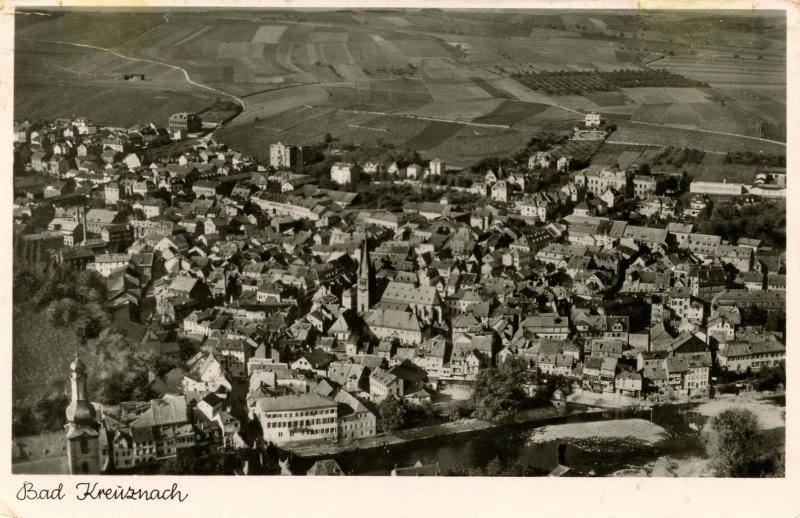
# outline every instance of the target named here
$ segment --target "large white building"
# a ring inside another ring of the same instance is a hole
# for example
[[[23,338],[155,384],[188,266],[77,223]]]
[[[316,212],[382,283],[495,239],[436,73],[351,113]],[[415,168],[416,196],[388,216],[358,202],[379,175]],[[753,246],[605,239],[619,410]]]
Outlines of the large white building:
[[[745,192],[744,185],[739,183],[716,182],[698,181],[693,181],[690,185],[690,193],[695,194],[703,194],[713,196],[740,196]]]
[[[336,162],[331,168],[331,180],[335,183],[339,185],[350,183],[353,181],[355,172],[353,164]]]
[[[627,194],[628,178],[624,171],[620,171],[605,169],[598,170],[586,171],[574,174],[573,181],[577,186],[586,188],[586,192],[599,196],[608,189],[612,188],[624,195]]]
[[[277,169],[284,168],[289,169],[301,164],[302,160],[302,149],[295,146],[286,145],[280,142],[271,144],[270,149],[270,165]]]
[[[446,171],[446,166],[444,162],[437,158],[430,161],[429,166],[431,176],[440,176]]]
[[[598,127],[601,123],[601,116],[595,111],[590,112],[592,113],[586,114],[585,119],[585,125],[588,127]]]
[[[259,398],[251,407],[251,411],[261,424],[264,440],[278,444],[287,443],[291,441],[324,440],[336,441],[338,436],[337,426],[337,402],[332,399],[311,393],[306,394]]]

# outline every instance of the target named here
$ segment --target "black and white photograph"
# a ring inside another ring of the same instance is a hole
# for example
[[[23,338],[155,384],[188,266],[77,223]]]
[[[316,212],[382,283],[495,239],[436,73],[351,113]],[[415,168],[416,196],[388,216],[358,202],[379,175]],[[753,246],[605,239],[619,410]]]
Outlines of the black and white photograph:
[[[179,484],[188,476],[320,476],[580,478],[785,478],[787,467],[787,30],[786,9],[638,9],[294,7],[287,6],[16,7],[13,13],[13,72],[6,102],[13,107],[12,209],[4,306],[9,319],[10,469],[16,487],[47,474],[72,489],[84,478],[159,475]]]

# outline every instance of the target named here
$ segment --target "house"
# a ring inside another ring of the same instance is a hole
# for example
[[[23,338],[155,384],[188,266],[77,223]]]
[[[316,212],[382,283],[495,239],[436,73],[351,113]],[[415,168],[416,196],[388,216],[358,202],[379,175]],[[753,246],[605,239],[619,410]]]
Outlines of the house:
[[[757,372],[763,368],[777,366],[786,362],[786,345],[776,340],[765,340],[756,342],[734,341],[729,343],[718,352],[717,356],[720,367],[729,371],[742,372]]]
[[[411,164],[406,167],[405,173],[407,178],[415,180],[424,177],[424,168],[417,164]]]
[[[125,268],[130,264],[131,256],[128,254],[110,254],[106,253],[95,256],[95,269],[102,277],[108,277],[113,273]]]
[[[300,147],[283,144],[281,141],[270,145],[269,156],[269,162],[272,167],[276,169],[291,169],[302,164],[302,148]]]
[[[315,349],[314,351],[304,354],[289,366],[294,370],[311,372],[323,377],[327,375],[329,366],[331,363],[334,357],[321,349]]]
[[[648,175],[638,175],[633,177],[632,181],[633,187],[633,195],[638,198],[643,199],[656,195],[661,183],[654,176]]]
[[[547,169],[553,164],[554,160],[552,156],[549,152],[543,151],[539,151],[529,157],[527,166],[529,170],[538,169]]]
[[[369,437],[374,437],[377,433],[377,419],[376,415],[360,401],[346,390],[339,390],[334,397],[334,401],[338,404],[337,415],[337,438],[344,441]]]
[[[431,160],[429,164],[429,168],[431,176],[441,176],[445,173],[446,169],[446,163],[436,157],[435,159]]]
[[[357,171],[357,167],[350,163],[335,162],[331,168],[331,181],[339,185],[342,185],[352,183],[356,180]]]
[[[202,122],[199,116],[193,113],[182,112],[171,115],[168,120],[168,127],[170,132],[182,132],[191,133],[200,131],[202,128]]]
[[[362,165],[362,170],[365,174],[369,175],[373,175],[381,173],[383,169],[383,167],[379,162],[369,161]]]
[[[703,303],[692,296],[690,287],[673,287],[669,293],[668,306],[679,319],[686,321],[691,321],[702,322],[704,313],[704,307]]]
[[[631,370],[623,369],[616,375],[614,383],[616,392],[623,395],[635,397],[639,397],[642,393],[643,382],[642,379],[642,375]]]
[[[371,397],[378,402],[390,396],[395,396],[401,399],[404,395],[403,388],[403,383],[401,379],[390,371],[381,368],[377,368],[370,373],[369,382],[369,392]]]
[[[583,366],[583,389],[599,393],[613,393],[615,386],[615,376],[617,364],[617,358],[592,356],[585,359]]]
[[[520,323],[520,328],[539,338],[562,339],[566,339],[570,332],[568,317],[562,317],[556,314],[542,314],[528,317]]]
[[[490,189],[491,191],[491,198],[493,201],[506,202],[508,201],[508,192],[509,190],[506,181],[503,180],[493,183]]]

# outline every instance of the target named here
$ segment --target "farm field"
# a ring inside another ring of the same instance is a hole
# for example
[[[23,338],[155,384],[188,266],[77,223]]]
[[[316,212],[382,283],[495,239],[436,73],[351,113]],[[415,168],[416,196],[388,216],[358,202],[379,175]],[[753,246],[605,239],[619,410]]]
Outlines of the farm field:
[[[786,146],[779,144],[732,135],[723,135],[663,126],[653,126],[621,121],[617,123],[617,130],[608,138],[611,143],[634,143],[649,144],[658,143],[669,146],[678,147],[689,147],[709,151],[726,152],[733,149],[743,151],[762,152],[777,154],[786,154]]]
[[[661,125],[624,127],[611,138],[632,139],[678,145],[697,136],[682,130],[699,129],[781,140],[786,136],[785,48],[778,37],[766,38],[761,31],[750,35],[740,19],[714,20],[700,13],[687,19],[698,27],[723,26],[721,41],[659,39],[677,18],[672,13],[554,13],[442,11],[438,10],[348,11],[227,11],[156,13],[139,12],[121,16],[106,16],[79,10],[18,21],[15,118],[83,114],[108,124],[126,125],[163,120],[173,111],[201,111],[218,97],[191,88],[179,70],[117,57],[105,52],[44,41],[53,40],[95,45],[138,57],[185,68],[193,80],[245,99],[248,108],[219,133],[234,136],[234,142],[267,142],[269,138],[306,139],[319,137],[324,118],[331,118],[330,132],[338,131],[354,141],[369,141],[380,136],[397,144],[422,142],[431,135],[415,138],[433,122],[413,120],[413,116],[444,120],[443,125],[431,126],[437,137],[426,144],[463,158],[471,152],[462,141],[475,141],[466,127],[455,133],[448,121],[512,126],[511,135],[538,130],[568,131],[585,113],[596,110],[609,121],[624,123],[627,119]],[[386,132],[369,128],[359,115],[396,114]],[[697,137],[704,146],[724,147],[728,138],[705,133]],[[145,73],[147,80],[135,86],[118,80],[123,73]],[[503,148],[493,132],[477,150]],[[56,87],[71,102],[66,110],[53,100]],[[550,92],[531,82],[536,78],[559,82]],[[740,139],[747,149],[774,146],[754,140]],[[783,20],[766,17],[757,24],[782,27]],[[637,35],[634,39],[631,26],[647,27]],[[254,127],[264,134],[244,135]]]
[[[475,122],[511,125],[540,114],[548,109],[548,105],[505,100],[494,111],[475,120]]]
[[[709,181],[748,182],[752,182],[756,174],[758,166],[752,166],[736,164],[728,164],[724,163],[724,154],[706,153],[703,158],[701,163],[697,164],[685,163],[679,168],[675,168],[665,163],[652,166],[652,171],[656,173],[673,173],[685,171],[696,180]]]
[[[621,93],[633,103],[645,105],[650,104],[679,103],[701,103],[710,101],[708,94],[697,88],[653,87],[648,88],[624,88],[620,89]]]
[[[438,146],[432,148],[425,156],[438,157],[451,165],[464,167],[472,164],[483,157],[507,156],[523,147],[530,138],[530,133],[522,130],[464,126],[459,133],[448,139]]]
[[[435,96],[432,102],[413,110],[408,110],[400,113],[416,116],[435,118],[463,122],[475,121],[494,111],[503,101],[498,99],[468,98],[451,98]]]
[[[182,111],[193,111],[198,112],[213,104],[213,98],[188,92],[159,91],[153,89],[121,87],[90,88],[77,84],[72,85],[33,86],[17,92],[14,102],[14,118],[24,119],[70,117],[77,115],[85,116],[102,125],[126,127],[150,121],[165,125],[170,114]]]
[[[238,125],[245,124],[254,120],[271,116],[301,105],[315,105],[324,103],[328,98],[328,93],[320,87],[315,85],[302,86],[278,89],[255,95],[247,98],[247,110],[233,121],[230,125]]]
[[[430,149],[434,148],[460,132],[463,126],[459,124],[439,121],[433,121],[428,126],[415,136],[403,143],[403,147],[424,151]]]
[[[610,167],[617,164],[621,169],[647,164],[654,174],[681,174],[684,170],[696,180],[710,181],[751,182],[760,166],[725,163],[725,152],[704,152],[696,150],[661,146],[642,146],[608,143],[607,141],[592,159],[592,165]]]

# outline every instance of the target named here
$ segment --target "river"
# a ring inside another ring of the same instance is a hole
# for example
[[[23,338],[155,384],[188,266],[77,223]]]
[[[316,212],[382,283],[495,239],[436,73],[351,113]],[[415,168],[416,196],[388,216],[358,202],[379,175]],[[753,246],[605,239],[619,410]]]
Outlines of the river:
[[[666,455],[676,459],[706,456],[700,431],[708,418],[694,411],[695,404],[657,406],[651,411],[614,410],[574,413],[548,422],[546,426],[620,420],[638,419],[646,425],[650,422],[664,429],[666,435],[662,440],[652,443],[616,438],[593,437],[582,439],[559,438],[552,440],[531,440],[543,430],[543,425],[536,423],[524,423],[391,445],[384,447],[342,452],[337,454],[312,457],[293,457],[292,462],[293,472],[304,474],[316,460],[334,458],[347,475],[388,475],[393,468],[411,466],[419,460],[425,463],[437,463],[443,472],[451,467],[485,467],[495,456],[504,462],[519,460],[541,470],[550,471],[557,465],[557,450],[559,441],[567,445],[565,465],[586,474],[607,476],[617,471],[632,468],[640,468]],[[766,430],[765,440],[785,445],[785,427]],[[770,399],[773,404],[785,407],[785,396]],[[585,406],[568,406],[568,410],[585,410]],[[634,421],[619,422],[623,429]]]
[[[352,451],[317,457],[296,457],[291,461],[295,473],[304,473],[316,460],[334,458],[347,475],[387,475],[395,467],[411,466],[418,460],[427,463],[437,462],[442,471],[455,466],[482,467],[497,456],[503,461],[518,460],[544,470],[550,470],[556,466],[558,441],[567,443],[566,465],[585,473],[593,472],[596,476],[604,476],[625,468],[640,467],[665,455],[676,457],[702,456],[704,451],[699,432],[688,425],[702,426],[704,418],[691,411],[687,405],[657,407],[652,411],[652,422],[664,428],[668,436],[655,444],[640,443],[621,439],[600,438],[575,440],[563,439],[539,442],[530,440],[543,425],[535,423],[525,423],[392,445],[385,447]],[[584,423],[590,421],[638,418],[649,421],[651,417],[650,411],[635,413],[629,410],[609,410],[605,411],[568,415],[548,424]]]

